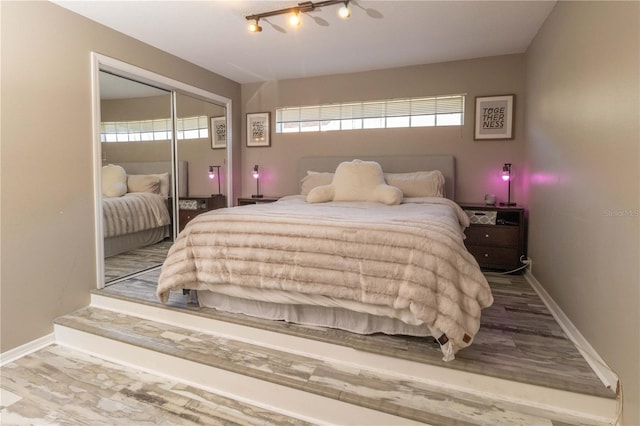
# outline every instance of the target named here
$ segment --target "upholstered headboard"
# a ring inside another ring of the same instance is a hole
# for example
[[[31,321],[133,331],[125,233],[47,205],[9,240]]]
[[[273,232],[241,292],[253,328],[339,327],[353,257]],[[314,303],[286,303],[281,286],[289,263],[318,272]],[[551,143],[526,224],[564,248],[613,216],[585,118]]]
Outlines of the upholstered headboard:
[[[122,166],[128,174],[150,174],[163,173],[167,172],[170,176],[172,175],[171,162],[165,161],[167,162],[121,162],[115,164]],[[188,161],[178,161],[178,197],[188,197]]]
[[[384,172],[391,173],[399,173],[434,170],[440,170],[445,178],[445,193],[447,198],[455,199],[455,158],[450,155],[418,155],[416,156],[339,156],[317,157],[302,157],[299,161],[299,165],[298,176],[300,180],[307,175],[307,171],[328,172],[334,172],[337,166],[342,162],[347,161],[351,161],[356,158],[368,161],[375,161],[380,164]]]

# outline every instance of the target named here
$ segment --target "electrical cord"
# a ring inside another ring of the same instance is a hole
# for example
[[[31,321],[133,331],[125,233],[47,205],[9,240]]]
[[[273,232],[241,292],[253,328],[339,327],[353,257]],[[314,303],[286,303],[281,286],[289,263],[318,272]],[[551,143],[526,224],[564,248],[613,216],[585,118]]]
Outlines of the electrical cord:
[[[526,264],[522,266],[512,270],[503,272],[499,272],[496,274],[501,275],[505,275],[520,271],[528,267],[529,265],[530,264]]]
[[[499,272],[498,275],[505,275],[520,271],[527,268],[531,263],[529,259],[527,257],[526,259],[526,263],[524,259],[523,261],[524,255],[522,255],[519,260],[522,264],[523,262],[523,266],[517,268],[509,271],[503,272]]]

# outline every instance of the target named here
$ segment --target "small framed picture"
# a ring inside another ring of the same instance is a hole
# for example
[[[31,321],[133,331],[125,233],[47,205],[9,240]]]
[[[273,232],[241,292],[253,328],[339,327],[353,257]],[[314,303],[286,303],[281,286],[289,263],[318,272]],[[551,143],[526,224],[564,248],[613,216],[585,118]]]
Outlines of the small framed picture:
[[[484,96],[475,98],[475,129],[474,140],[486,140],[513,139],[514,100],[515,95],[501,95],[499,96]]]
[[[260,113],[247,113],[247,147],[270,147],[270,112],[262,112]]]
[[[227,142],[226,116],[221,116],[219,117],[210,117],[210,126],[211,148],[214,149],[226,148]]]

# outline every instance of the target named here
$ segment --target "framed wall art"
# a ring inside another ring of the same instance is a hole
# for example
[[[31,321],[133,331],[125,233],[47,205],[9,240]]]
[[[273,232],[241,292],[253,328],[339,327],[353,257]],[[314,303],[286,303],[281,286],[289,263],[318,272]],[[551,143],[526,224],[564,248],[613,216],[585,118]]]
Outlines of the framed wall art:
[[[210,117],[210,126],[211,148],[213,149],[226,148],[227,142],[226,116],[221,116],[219,117]]]
[[[498,96],[484,96],[475,98],[475,127],[474,140],[488,140],[513,139],[514,101],[515,95],[500,95]]]
[[[270,112],[262,112],[260,113],[247,113],[247,147],[270,147]]]

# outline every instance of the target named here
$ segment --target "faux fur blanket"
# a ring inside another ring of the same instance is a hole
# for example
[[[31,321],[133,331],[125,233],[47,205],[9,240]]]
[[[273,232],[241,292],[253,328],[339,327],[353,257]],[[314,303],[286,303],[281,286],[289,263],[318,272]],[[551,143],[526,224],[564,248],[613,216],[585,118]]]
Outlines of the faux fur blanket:
[[[449,340],[443,347],[446,359],[452,359],[455,352],[471,343],[479,327],[481,309],[490,306],[493,300],[489,286],[476,261],[463,245],[463,228],[468,225],[468,218],[457,204],[445,198],[427,198],[392,206],[369,202],[336,202],[309,204],[301,197],[292,196],[271,204],[262,204],[216,210],[200,215],[189,223],[170,250],[161,272],[157,290],[158,297],[166,303],[170,290],[189,289],[214,291],[217,284],[229,283],[235,285],[323,295],[377,305],[409,310],[427,325],[442,330]]]
[[[119,236],[167,225],[171,223],[166,201],[162,195],[144,192],[133,192],[128,193],[121,197],[107,198],[103,198],[103,212],[104,238]]]

